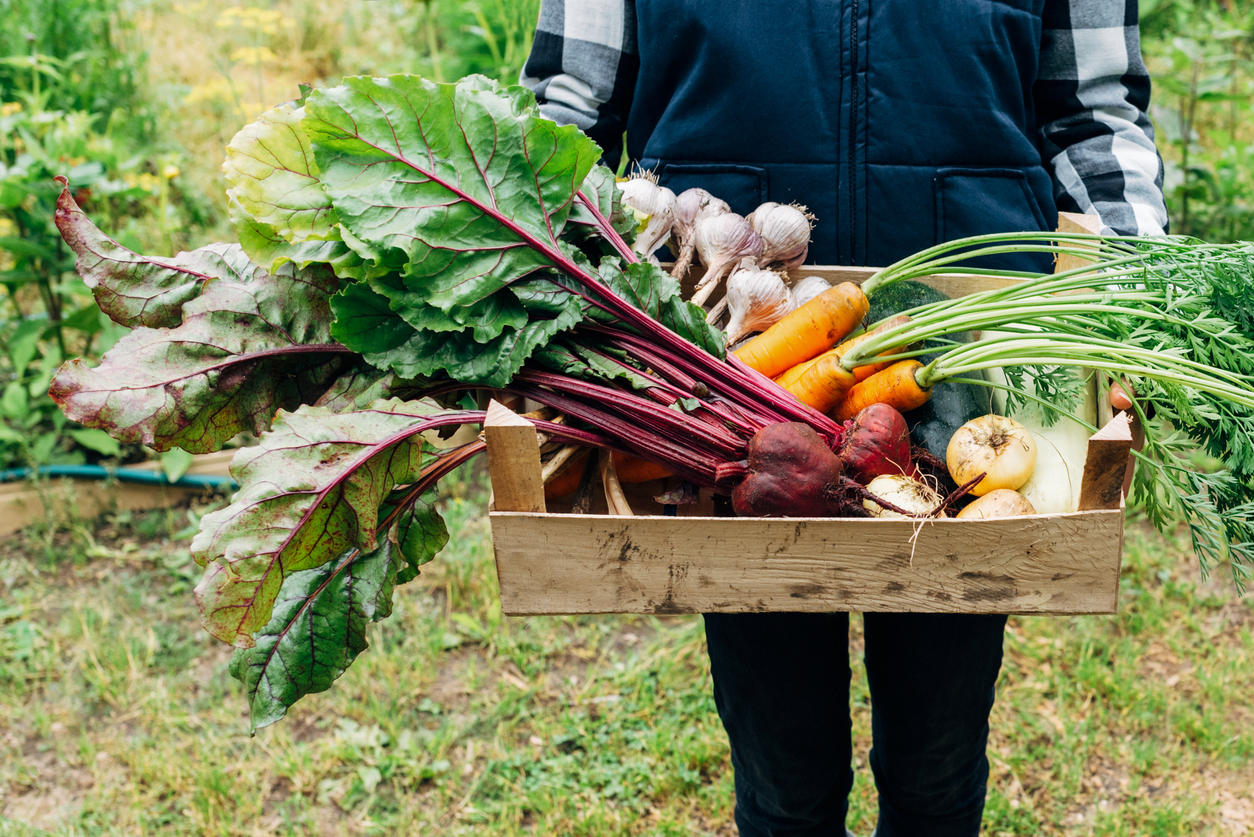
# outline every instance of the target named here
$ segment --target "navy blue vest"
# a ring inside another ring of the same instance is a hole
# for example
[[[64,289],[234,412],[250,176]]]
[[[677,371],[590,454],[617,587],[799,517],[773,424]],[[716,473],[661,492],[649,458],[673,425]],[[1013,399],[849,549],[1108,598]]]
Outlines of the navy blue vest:
[[[1050,175],[1042,165],[1032,95],[1038,68],[1043,0],[645,0],[636,0],[640,65],[627,132],[629,156],[676,192],[702,185],[744,215],[764,200],[805,203],[818,218],[808,262],[883,266],[938,242],[980,233],[1054,229],[1056,214]],[[1019,256],[999,260],[998,267],[1048,271],[1049,257]]]

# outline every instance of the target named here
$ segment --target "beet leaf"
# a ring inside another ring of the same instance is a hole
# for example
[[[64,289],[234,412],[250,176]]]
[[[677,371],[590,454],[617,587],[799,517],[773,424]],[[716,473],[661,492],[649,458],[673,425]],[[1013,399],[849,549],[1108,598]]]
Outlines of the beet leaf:
[[[315,401],[332,385],[351,357],[347,349],[331,340],[329,299],[339,280],[322,265],[298,272],[291,264],[272,275],[253,265],[248,279],[216,278],[205,280],[200,295],[182,306],[182,323],[173,329],[137,328],[120,340],[93,369],[77,358],[65,364],[53,379],[50,392],[67,416],[89,427],[104,428],[121,441],[138,441],[162,451],[177,446],[195,454],[214,451],[239,433],[265,431],[276,411]]]

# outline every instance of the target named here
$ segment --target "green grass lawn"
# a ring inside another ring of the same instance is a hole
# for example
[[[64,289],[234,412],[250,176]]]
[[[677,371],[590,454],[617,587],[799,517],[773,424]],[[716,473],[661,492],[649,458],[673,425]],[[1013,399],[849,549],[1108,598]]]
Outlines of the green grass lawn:
[[[307,834],[646,835],[734,834],[732,780],[725,739],[713,704],[701,622],[697,617],[501,618],[481,479],[448,480],[447,518],[455,540],[419,579],[397,591],[394,617],[370,629],[371,647],[330,691],[301,701],[287,719],[249,738],[243,694],[226,670],[230,652],[201,631],[190,592],[200,573],[186,552],[197,512],[118,515],[56,535],[34,533],[0,542],[0,834],[303,835]],[[985,833],[1097,835],[1246,834],[1254,831],[1254,601],[1237,599],[1226,576],[1203,582],[1182,541],[1164,540],[1130,518],[1119,617],[1012,618],[990,745],[992,767]],[[863,836],[875,825],[875,792],[866,764],[870,717],[864,672],[856,665],[852,698],[858,770],[849,826]],[[861,659],[861,619],[853,618],[849,651]]]

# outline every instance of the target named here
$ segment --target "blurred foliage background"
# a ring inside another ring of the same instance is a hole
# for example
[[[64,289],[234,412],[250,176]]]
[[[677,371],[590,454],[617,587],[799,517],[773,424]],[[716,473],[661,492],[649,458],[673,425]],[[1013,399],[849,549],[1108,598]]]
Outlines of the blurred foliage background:
[[[344,75],[412,72],[445,81],[476,71],[505,81],[516,80],[529,49],[540,0],[254,0],[237,5],[225,0],[0,0],[0,184],[0,468],[142,459],[149,454],[136,446],[120,446],[102,432],[69,426],[46,394],[48,380],[65,357],[101,355],[124,333],[97,311],[53,225],[57,174],[65,174],[88,213],[127,246],[148,253],[171,253],[229,237],[220,165],[224,147],[239,128],[273,105],[297,96],[297,84],[331,82]],[[1143,50],[1155,82],[1153,116],[1165,165],[1172,231],[1215,241],[1254,239],[1254,10],[1236,0],[1141,0]]]
[[[419,73],[442,81],[477,72],[503,80],[516,80],[530,47],[540,0],[266,0],[240,5],[223,2],[170,3],[157,0],[0,0],[0,221],[0,468],[142,460],[150,454],[137,445],[123,447],[102,432],[68,424],[46,393],[51,376],[66,357],[99,357],[125,332],[98,312],[54,226],[57,175],[67,175],[77,200],[100,226],[136,252],[168,254],[230,237],[220,166],[224,148],[238,129],[274,105],[296,97],[299,82],[327,83],[349,74]]]

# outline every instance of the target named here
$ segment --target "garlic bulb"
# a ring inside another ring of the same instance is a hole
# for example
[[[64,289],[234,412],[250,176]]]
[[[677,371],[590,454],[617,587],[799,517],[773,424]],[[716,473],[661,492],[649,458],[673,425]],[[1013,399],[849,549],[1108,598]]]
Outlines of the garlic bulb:
[[[644,256],[650,256],[661,246],[671,232],[674,221],[673,207],[677,196],[669,189],[658,185],[652,175],[639,175],[619,184],[624,205],[631,209],[643,226],[633,245],[636,252]]]
[[[674,216],[673,234],[679,246],[679,250],[671,275],[681,280],[689,268],[695,249],[695,224],[702,219],[730,212],[730,208],[727,203],[713,196],[706,190],[695,187],[684,191],[677,196],[673,212]]]
[[[801,279],[792,288],[794,307],[800,307],[832,286],[823,277],[809,276]]]
[[[729,345],[734,343],[750,332],[765,330],[777,322],[793,309],[791,295],[781,275],[774,271],[752,267],[737,269],[728,277],[726,294],[724,298],[729,315],[729,321],[725,330],[726,340]]]
[[[763,249],[758,262],[763,266],[774,263],[782,263],[785,269],[792,269],[800,265],[807,256],[813,217],[804,206],[779,204],[774,202],[768,202],[759,206],[747,219],[763,240]]]
[[[692,297],[693,302],[700,305],[706,301],[716,288],[723,275],[742,259],[748,256],[757,257],[761,255],[762,240],[743,216],[730,212],[698,220],[694,236],[696,250],[707,270],[697,286],[698,290]]]

